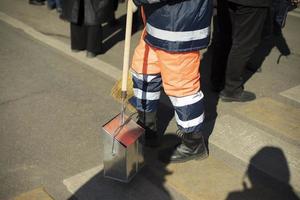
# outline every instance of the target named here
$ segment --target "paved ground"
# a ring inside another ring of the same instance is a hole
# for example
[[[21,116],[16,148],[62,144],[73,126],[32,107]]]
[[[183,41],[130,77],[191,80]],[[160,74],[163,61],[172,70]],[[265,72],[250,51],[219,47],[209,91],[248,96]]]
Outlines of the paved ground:
[[[99,137],[99,131],[102,124],[116,113],[118,106],[108,97],[113,81],[105,77],[93,70],[34,40],[19,30],[14,29],[1,21],[1,75],[1,183],[1,200],[41,185],[50,186],[54,190],[63,187],[62,181],[67,174],[72,175],[101,163],[101,147]],[[91,152],[100,152],[95,154]]]
[[[58,19],[55,11],[49,11],[44,7],[31,6],[21,0],[1,0],[0,5],[0,60],[0,132],[0,199],[10,199],[17,196],[22,197],[39,194],[47,198],[67,199],[75,197],[80,200],[87,199],[171,199],[181,200],[242,199],[257,199],[259,195],[265,199],[292,199],[292,195],[300,191],[300,164],[298,160],[300,156],[300,50],[299,27],[300,23],[299,10],[295,11],[289,16],[284,33],[288,46],[292,54],[288,57],[283,57],[278,65],[276,62],[280,52],[275,47],[266,58],[262,67],[262,73],[258,73],[245,87],[257,94],[257,100],[248,104],[218,102],[217,95],[208,90],[209,65],[211,60],[209,51],[203,51],[202,70],[203,84],[206,96],[207,110],[206,126],[210,144],[210,158],[200,162],[193,161],[185,164],[164,165],[156,161],[157,150],[146,151],[148,166],[129,184],[122,184],[102,178],[102,147],[100,134],[102,125],[119,111],[119,106],[109,95],[111,87],[119,76],[122,62],[123,34],[122,26],[112,29],[105,27],[105,43],[109,50],[106,54],[99,56],[95,59],[86,59],[84,53],[74,54],[69,49],[69,41],[68,24]],[[163,97],[161,120],[162,124],[170,123],[165,133],[173,133],[176,128],[171,112],[167,99]],[[125,5],[121,4],[117,14],[124,26]],[[164,143],[176,138],[173,134],[167,134],[164,138]],[[132,47],[137,43],[140,31],[133,35]]]

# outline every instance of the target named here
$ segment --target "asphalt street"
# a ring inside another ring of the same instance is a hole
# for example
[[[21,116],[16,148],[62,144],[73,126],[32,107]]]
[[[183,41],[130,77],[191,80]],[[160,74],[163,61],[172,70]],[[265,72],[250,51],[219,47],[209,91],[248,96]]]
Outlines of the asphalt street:
[[[64,194],[62,180],[85,169],[93,167],[101,163],[102,159],[102,146],[100,142],[100,135],[101,125],[117,113],[119,107],[111,98],[109,94],[114,81],[87,67],[75,61],[53,49],[33,39],[20,30],[15,29],[0,21],[0,58],[1,62],[0,69],[0,138],[0,178],[1,182],[0,199],[7,199],[37,186],[44,185],[51,191],[55,191],[60,199],[66,199],[69,194]]]

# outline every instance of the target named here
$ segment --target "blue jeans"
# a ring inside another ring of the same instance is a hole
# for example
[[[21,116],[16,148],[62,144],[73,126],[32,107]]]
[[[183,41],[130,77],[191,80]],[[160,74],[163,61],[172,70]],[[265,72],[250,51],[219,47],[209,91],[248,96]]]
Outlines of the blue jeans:
[[[47,0],[48,6],[51,7],[61,8],[61,0]]]

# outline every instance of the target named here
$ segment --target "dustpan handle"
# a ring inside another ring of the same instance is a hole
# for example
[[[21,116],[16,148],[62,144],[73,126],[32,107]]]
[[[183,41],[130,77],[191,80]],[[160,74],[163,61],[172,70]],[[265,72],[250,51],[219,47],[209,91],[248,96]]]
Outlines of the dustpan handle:
[[[127,11],[126,24],[125,41],[124,52],[123,63],[122,82],[122,92],[121,96],[123,100],[126,98],[127,94],[127,83],[129,67],[130,48],[132,29],[133,10],[134,6],[132,0],[128,0]]]
[[[123,127],[125,123],[124,118],[125,104],[125,100],[127,96],[127,83],[129,68],[130,48],[132,29],[132,23],[134,7],[135,6],[132,1],[133,0],[128,0],[127,9],[126,22],[125,41],[124,49],[123,64],[122,78],[121,97],[122,101],[121,114],[121,121],[120,128],[122,128]],[[112,155],[116,155],[114,149],[116,137],[119,134],[117,133],[113,135],[112,150]],[[118,128],[116,131],[117,132]]]

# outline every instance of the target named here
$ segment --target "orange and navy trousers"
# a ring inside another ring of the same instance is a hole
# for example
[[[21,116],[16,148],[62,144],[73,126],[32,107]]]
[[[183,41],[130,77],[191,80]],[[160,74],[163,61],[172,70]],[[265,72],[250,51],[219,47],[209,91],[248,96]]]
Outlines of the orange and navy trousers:
[[[199,70],[200,64],[200,51],[182,52],[168,52],[151,46],[145,43],[142,36],[138,45],[135,50],[132,61],[131,70],[132,75],[134,96],[131,102],[136,108],[138,110],[145,112],[155,112],[158,106],[162,87],[163,86],[165,93],[169,96],[175,111],[175,118],[179,129],[185,133],[202,132],[202,127],[204,119],[204,96],[200,89],[200,74]]]

